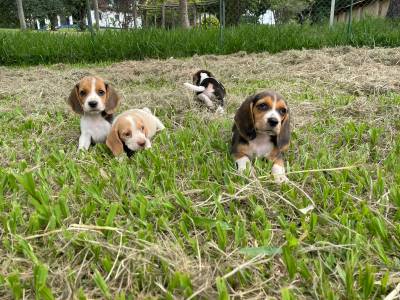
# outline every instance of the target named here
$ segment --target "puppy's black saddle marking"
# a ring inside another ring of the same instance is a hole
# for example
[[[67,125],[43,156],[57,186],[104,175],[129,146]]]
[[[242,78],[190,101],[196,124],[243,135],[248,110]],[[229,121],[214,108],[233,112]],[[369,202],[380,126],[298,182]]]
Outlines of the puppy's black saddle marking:
[[[226,91],[222,83],[212,77],[207,77],[198,85],[206,88],[211,84],[213,85],[215,98],[217,99],[218,103],[220,106],[224,106],[224,98],[226,94]],[[196,92],[196,96],[202,93],[204,92]]]

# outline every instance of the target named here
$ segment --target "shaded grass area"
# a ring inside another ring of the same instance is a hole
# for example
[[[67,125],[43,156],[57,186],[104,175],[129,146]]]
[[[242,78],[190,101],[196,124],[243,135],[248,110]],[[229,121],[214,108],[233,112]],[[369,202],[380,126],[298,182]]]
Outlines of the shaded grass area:
[[[400,23],[383,20],[370,19],[352,24],[352,34],[348,35],[346,24],[336,24],[333,30],[324,25],[298,25],[294,24],[273,26],[243,26],[224,29],[224,41],[221,45],[219,38],[219,29],[185,30],[178,29],[169,31],[158,29],[153,29],[122,31],[109,30],[100,32],[94,35],[87,33],[17,32],[0,31],[0,64],[7,65],[27,65],[65,63],[89,63],[107,61],[119,61],[129,59],[183,57],[207,54],[228,54],[243,51],[250,53],[266,51],[273,53],[291,49],[314,49],[332,46],[346,45],[376,47],[374,46],[391,47],[400,46]]]
[[[147,106],[155,110],[168,129],[155,136],[152,149],[138,153],[130,159],[116,160],[104,145],[97,145],[85,153],[77,153],[79,119],[65,108],[60,90],[67,96],[69,87],[44,90],[43,95],[37,96],[29,88],[17,87],[9,95],[0,94],[0,122],[2,155],[0,159],[0,297],[5,298],[59,298],[104,299],[144,299],[161,298],[224,299],[228,296],[249,299],[281,298],[317,299],[380,299],[394,289],[399,280],[400,218],[400,93],[395,91],[359,95],[335,86],[326,90],[327,82],[317,82],[312,78],[300,77],[291,69],[270,68],[263,81],[258,73],[235,72],[237,82],[226,73],[229,68],[241,68],[240,61],[250,70],[271,62],[287,61],[288,57],[234,56],[216,60],[214,66],[229,92],[227,116],[219,117],[201,110],[190,102],[191,95],[182,93],[173,72],[166,72],[177,64],[188,69],[184,61],[165,61],[163,80],[169,83],[154,89],[160,73],[147,71],[146,65],[154,67],[153,62],[140,62],[141,69],[146,70],[146,80],[138,81],[143,75],[129,77],[132,68],[129,63],[118,65],[115,77],[125,79],[115,86],[122,93],[135,89],[134,97],[127,99],[122,108]],[[292,143],[286,157],[289,185],[276,186],[270,175],[271,163],[261,160],[254,162],[257,178],[236,175],[229,151],[233,113],[247,93],[266,88],[278,89],[288,100],[293,117]],[[42,67],[40,71],[43,86],[68,74],[86,70],[73,68],[53,73]],[[17,71],[27,84],[36,68]],[[310,52],[296,52],[297,59],[323,55]],[[114,65],[97,72],[113,76]],[[364,60],[375,53],[370,50],[362,58],[358,49],[354,55]],[[300,210],[314,203],[315,209],[305,213]],[[16,68],[3,68],[3,72],[12,75]],[[155,91],[158,102],[148,95],[149,91]],[[159,101],[164,97],[170,101],[168,106]],[[359,69],[347,68],[354,76]],[[339,61],[342,55],[331,53]],[[180,77],[186,70],[176,71]]]

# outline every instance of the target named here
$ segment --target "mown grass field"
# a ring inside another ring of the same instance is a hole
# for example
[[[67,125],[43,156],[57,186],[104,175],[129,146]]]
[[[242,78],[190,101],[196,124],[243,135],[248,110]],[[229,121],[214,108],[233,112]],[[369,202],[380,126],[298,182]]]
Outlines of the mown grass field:
[[[99,65],[59,65],[22,68],[0,67],[0,223],[0,299],[33,299],[184,299],[382,299],[399,284],[400,216],[400,49],[369,49],[337,48],[332,49],[284,52],[276,55],[239,53],[227,56],[199,56],[183,59],[132,61]],[[111,81],[125,98],[119,112],[128,108],[149,106],[168,128],[154,138],[152,149],[138,153],[130,159],[116,160],[104,145],[97,145],[85,153],[78,153],[79,119],[64,103],[70,89],[79,78],[88,74],[97,74]],[[255,162],[257,178],[237,176],[229,152],[233,113],[247,95],[267,88],[279,91],[288,100],[292,115],[292,143],[286,157],[289,184],[276,186],[270,175],[271,163],[259,160]],[[181,84],[199,67],[212,70],[228,89],[227,114],[219,117],[201,109]],[[315,209],[307,212],[301,210],[312,204]]]
[[[277,26],[246,26],[230,27],[223,30],[223,42],[221,42],[219,28],[184,30],[180,29],[172,30],[153,29],[135,30],[105,30],[96,34],[73,32],[0,31],[0,65],[30,65],[64,63],[90,63],[122,61],[128,59],[140,60],[148,58],[163,59],[173,57],[186,57],[195,55],[216,54],[230,54],[242,51],[249,53],[269,52],[274,53],[294,49],[319,49],[325,47],[331,47],[348,45],[358,47],[364,46],[373,47],[400,47],[400,23],[396,21],[390,21],[378,19],[367,19],[360,22],[354,22],[349,33],[347,24],[336,24],[332,29],[325,25],[308,25],[288,24]]]

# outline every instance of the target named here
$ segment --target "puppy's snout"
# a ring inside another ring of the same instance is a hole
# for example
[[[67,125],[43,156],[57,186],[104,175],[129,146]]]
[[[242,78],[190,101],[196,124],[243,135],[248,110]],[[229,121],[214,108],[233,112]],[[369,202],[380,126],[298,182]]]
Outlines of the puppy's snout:
[[[97,106],[98,102],[96,101],[92,101],[94,100],[88,102],[89,107],[94,108]]]
[[[140,140],[142,141],[138,141],[137,143],[140,147],[144,148],[142,147],[145,147],[146,141],[144,140]]]
[[[279,121],[277,118],[270,117],[272,118],[268,118],[267,123],[268,121],[268,124],[272,127],[276,127],[278,125]]]

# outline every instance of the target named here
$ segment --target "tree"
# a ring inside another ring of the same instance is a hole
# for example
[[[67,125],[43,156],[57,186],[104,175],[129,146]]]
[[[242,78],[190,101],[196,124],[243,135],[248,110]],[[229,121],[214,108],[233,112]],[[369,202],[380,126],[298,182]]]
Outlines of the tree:
[[[295,20],[302,11],[309,7],[313,0],[272,0],[271,3],[272,10],[274,11],[275,21],[282,24],[291,20]]]
[[[250,16],[257,21],[259,17],[264,14],[267,10],[271,8],[271,4],[272,0],[226,0],[226,25],[239,25],[241,18],[245,15]]]
[[[99,30],[100,26],[99,22],[100,22],[99,14],[99,10],[98,1],[96,0],[91,0],[93,1],[94,13],[96,22],[95,26],[96,24],[96,30]]]
[[[70,14],[71,14],[74,20],[76,20],[79,28],[82,31],[86,29],[86,25],[84,19],[86,15],[86,1],[84,0],[63,0],[65,4],[66,10]]]
[[[133,5],[132,3],[133,7],[132,9],[133,11],[133,16],[134,28],[135,28],[139,27],[137,25],[137,1],[135,0],[133,0]]]
[[[17,8],[20,25],[20,27],[23,31],[24,30],[26,29],[26,25],[24,13],[23,7],[22,0],[16,0],[17,2]]]
[[[392,19],[396,19],[400,18],[400,0],[391,0],[389,5],[386,17]]]
[[[34,21],[38,20],[43,23],[46,18],[50,20],[51,29],[55,30],[58,23],[58,17],[67,13],[66,6],[63,0],[49,0],[45,1],[41,0],[24,0],[25,5],[25,12],[27,17],[26,18],[32,27]]]
[[[19,22],[17,11],[17,5],[15,0],[0,0],[0,7],[2,8],[0,11],[0,27],[5,28],[16,28],[20,25]]]
[[[188,15],[188,7],[187,0],[179,0],[179,8],[180,14],[181,26],[184,28],[188,28],[190,27]]]

